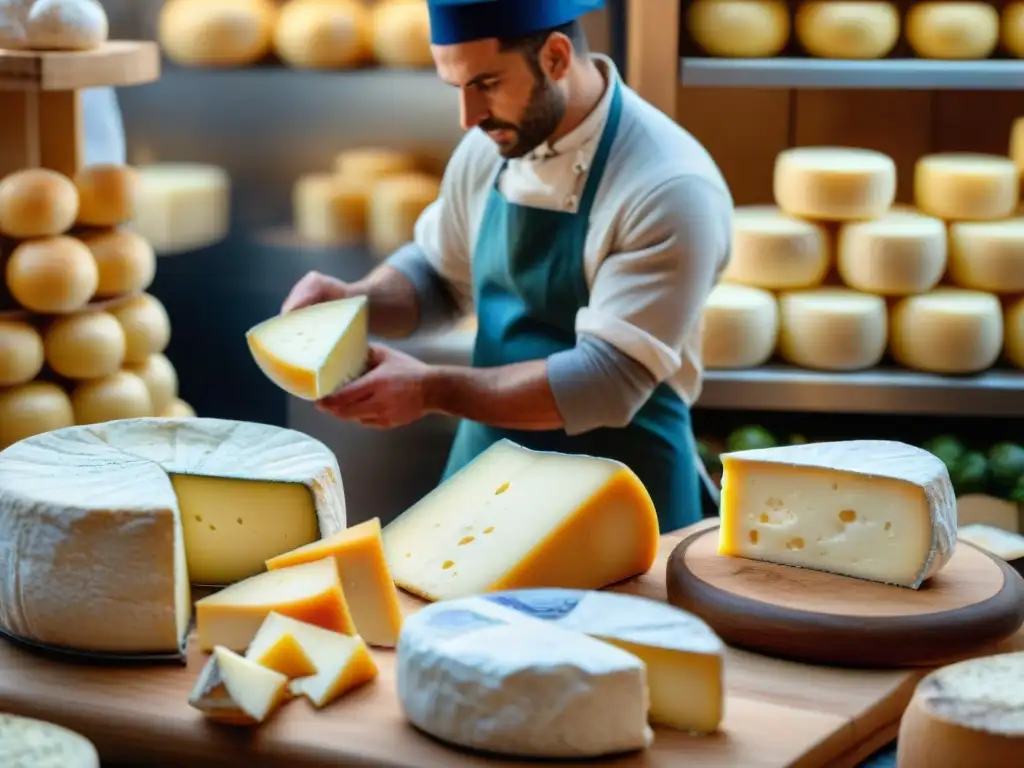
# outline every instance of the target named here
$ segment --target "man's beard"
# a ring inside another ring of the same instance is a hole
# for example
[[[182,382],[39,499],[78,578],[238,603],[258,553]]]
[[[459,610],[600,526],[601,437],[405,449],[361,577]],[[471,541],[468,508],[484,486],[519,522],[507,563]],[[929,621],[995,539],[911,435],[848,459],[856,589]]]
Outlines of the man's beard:
[[[546,76],[539,75],[532,90],[530,100],[518,125],[491,118],[482,122],[479,127],[485,131],[506,130],[513,132],[517,138],[511,145],[499,145],[499,152],[506,160],[522,157],[534,150],[553,134],[564,117],[566,110],[566,101],[562,93]]]

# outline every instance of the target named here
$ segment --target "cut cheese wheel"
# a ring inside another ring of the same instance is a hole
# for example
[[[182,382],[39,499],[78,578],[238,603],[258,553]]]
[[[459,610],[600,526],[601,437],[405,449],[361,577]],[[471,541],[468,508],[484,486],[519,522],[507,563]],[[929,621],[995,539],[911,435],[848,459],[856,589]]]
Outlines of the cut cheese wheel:
[[[956,500],[947,468],[939,458],[919,448],[894,441],[850,441],[796,445],[728,453],[721,456],[724,468],[719,554],[805,568],[916,589],[946,564],[955,552],[957,523]]]
[[[898,741],[897,768],[1004,768],[1021,765],[1024,758],[1024,652],[983,657],[957,663],[932,672],[918,684],[911,701],[901,720]]]
[[[293,67],[306,68],[350,68],[366,64],[373,56],[372,23],[370,12],[362,3],[355,0],[334,0],[327,2],[320,0],[291,0],[281,8],[274,34],[274,50],[283,61]]]
[[[43,343],[39,333],[33,326],[25,322],[0,320],[0,387],[8,387],[26,383],[34,379],[41,371],[45,360]]]
[[[1001,20],[1001,38],[1002,47],[1012,56],[1019,58],[1024,58],[1024,2],[1016,0],[1006,4],[1003,8]]]
[[[181,65],[211,67],[237,67],[252,64],[265,57],[270,51],[277,15],[276,4],[267,0],[206,0],[169,0],[162,6],[159,18],[158,36],[161,46],[169,58]]]
[[[997,360],[1003,344],[1003,321],[1001,305],[996,297],[987,293],[958,289],[940,288],[928,294],[901,299],[891,311],[891,352],[894,359],[904,367],[927,372],[953,374],[975,373],[990,368]]]
[[[947,262],[947,234],[945,224],[937,218],[899,211],[869,222],[847,223],[841,227],[837,239],[837,267],[842,280],[850,287],[861,291],[887,296],[899,296],[923,293],[935,287],[943,277]]]
[[[999,38],[999,13],[989,2],[934,2],[930,1],[912,4],[906,16],[906,39],[918,57],[931,59],[966,60],[984,59],[990,56],[995,49]]]
[[[790,20],[788,6],[781,0],[695,0],[688,8],[686,20],[687,28],[694,41],[709,55],[718,57],[739,58],[764,58],[776,56],[785,48],[790,36]]]
[[[175,398],[165,410],[159,414],[160,417],[167,418],[196,418],[196,412],[190,404],[180,398]]]
[[[25,438],[73,425],[74,415],[71,402],[66,393],[55,384],[44,382],[33,382],[0,391],[0,451]],[[0,512],[4,506],[0,501]],[[4,475],[0,471],[0,480]]]
[[[425,174],[413,173],[386,177],[373,184],[369,208],[368,233],[370,246],[378,255],[387,256],[413,239],[415,224],[424,210],[437,199],[440,192],[440,179]]]
[[[74,180],[79,196],[79,208],[77,220],[79,224],[98,227],[113,227],[121,225],[133,218],[138,184],[137,172],[130,167],[110,164],[88,166],[79,171]]]
[[[301,238],[315,242],[338,244],[351,244],[363,241],[366,234],[368,199],[368,191],[365,184],[336,174],[319,173],[302,176],[295,184],[292,197],[293,215],[296,232]]]
[[[1024,369],[1024,296],[1008,304],[1005,311],[1005,353],[1012,364],[1019,368]]]
[[[46,361],[51,369],[62,377],[73,379],[97,379],[111,376],[119,371],[124,362],[126,343],[124,330],[115,318],[107,312],[98,311],[58,318],[47,329],[44,337]]]
[[[916,205],[923,213],[947,220],[987,221],[1009,217],[1015,212],[1019,204],[1020,186],[1020,174],[1013,162],[1007,158],[991,155],[964,153],[925,155],[915,164],[914,191]]]
[[[441,600],[498,590],[538,586],[552,586],[597,589],[647,571],[654,562],[659,538],[657,515],[649,495],[633,471],[619,462],[601,458],[532,451],[502,439],[384,528],[383,537],[388,564],[399,586],[428,600]],[[581,540],[587,541],[587,558],[574,555]]]
[[[230,221],[230,183],[228,175],[223,169],[213,166],[193,164],[158,164],[138,168],[138,192],[135,217],[129,227],[149,242],[156,252],[167,255],[191,251],[212,245],[224,239],[228,233]]]
[[[952,224],[949,229],[949,270],[951,279],[961,287],[996,293],[1024,293],[1024,218],[1017,218],[1004,221],[974,223],[970,222],[960,222]]]
[[[813,0],[801,4],[796,12],[795,25],[798,39],[806,51],[816,57],[836,59],[876,59],[885,57],[893,50],[899,38],[900,18],[898,10],[892,3],[875,0]]]
[[[154,415],[162,416],[174,406],[178,393],[178,378],[176,370],[168,358],[162,354],[153,354],[142,363],[130,364],[125,369],[140,377],[146,385]]]
[[[782,293],[779,297],[780,319],[779,353],[786,361],[798,366],[817,370],[840,371],[860,370],[876,366],[885,354],[887,339],[887,307],[883,298],[842,288],[823,288],[815,290]]]
[[[372,30],[372,45],[375,59],[384,66],[426,68],[434,65],[430,43],[430,23],[427,3],[422,0],[382,0],[373,7]]]
[[[132,419],[146,417],[155,415],[148,389],[145,383],[139,376],[127,371],[120,371],[105,377],[81,382],[74,388],[71,398],[75,416],[75,423],[79,425],[87,425],[123,419]]]
[[[310,306],[271,318],[249,330],[246,337],[253,359],[268,378],[291,395],[308,400],[323,398],[358,377],[366,369],[368,354],[368,301],[361,296]]]
[[[99,284],[98,266],[89,249],[80,240],[64,236],[25,241],[15,248],[6,265],[6,283],[13,298],[26,308],[38,313],[63,313],[82,308],[92,298]]]
[[[0,713],[0,763],[8,768],[101,768],[97,751],[90,741],[74,732],[47,722]]]
[[[813,219],[841,221],[878,218],[887,212],[894,201],[896,188],[896,168],[893,159],[879,152],[863,149],[831,147],[806,147],[786,150],[778,154],[775,164],[773,185],[775,201],[783,211],[793,216]]]
[[[368,189],[375,181],[390,176],[416,172],[418,163],[414,155],[394,149],[379,147],[364,147],[345,150],[336,155],[333,165],[336,174],[350,180],[355,180],[366,184]]]
[[[62,234],[72,227],[79,211],[79,194],[73,182],[62,174],[46,169],[29,169],[13,173],[0,180],[0,232],[9,237],[20,238],[50,237]]]
[[[344,634],[355,634],[355,626],[348,608],[334,559],[327,559],[258,574],[223,589],[196,602],[197,635],[200,648],[208,652],[218,645],[242,652],[248,648],[268,615],[274,612]]]
[[[827,230],[819,224],[794,218],[771,206],[750,206],[736,208],[733,219],[733,240],[729,261],[721,279],[727,282],[738,283],[771,290],[793,289],[814,287],[823,281],[830,266],[829,239]]]
[[[142,364],[151,356],[165,351],[170,341],[170,320],[162,303],[154,296],[146,294],[110,310],[125,331],[126,341],[125,363]]]
[[[216,647],[200,674],[189,696],[189,704],[214,721],[232,725],[247,726],[262,723],[290,698],[288,679],[285,675],[262,666],[223,647]]]
[[[154,281],[156,270],[156,258],[152,247],[144,238],[133,232],[125,230],[111,230],[84,235],[81,240],[89,249],[95,259],[98,271],[98,283],[95,293],[96,297],[112,297],[146,290]]]
[[[756,367],[766,362],[774,352],[779,329],[779,313],[775,297],[767,291],[752,287],[722,283],[713,289],[703,309],[702,354],[705,367],[709,369],[738,369]]]

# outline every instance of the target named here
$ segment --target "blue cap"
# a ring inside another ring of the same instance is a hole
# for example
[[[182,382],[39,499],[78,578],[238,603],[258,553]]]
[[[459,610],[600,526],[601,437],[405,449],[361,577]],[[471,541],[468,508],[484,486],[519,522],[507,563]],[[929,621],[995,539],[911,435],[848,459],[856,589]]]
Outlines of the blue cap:
[[[604,6],[604,0],[428,0],[430,21],[431,43],[439,45],[449,45],[490,38],[509,38],[529,35],[568,23],[591,11],[599,9]]]

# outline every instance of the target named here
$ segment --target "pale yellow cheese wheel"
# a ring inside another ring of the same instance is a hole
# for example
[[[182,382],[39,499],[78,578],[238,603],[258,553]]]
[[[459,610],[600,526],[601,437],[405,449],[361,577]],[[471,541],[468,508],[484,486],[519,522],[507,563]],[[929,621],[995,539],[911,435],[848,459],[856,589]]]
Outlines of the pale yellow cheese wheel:
[[[1001,294],[1024,293],[1024,217],[992,222],[956,222],[949,226],[949,273],[952,280],[961,287]]]
[[[32,311],[42,313],[58,313],[76,310],[89,302],[98,286],[99,274],[96,262],[88,248],[79,240],[66,235],[23,242],[15,248],[6,266],[6,283],[11,294],[19,304]]]
[[[75,222],[79,209],[79,193],[73,182],[58,172],[46,169],[29,169],[12,173],[0,180],[0,233],[10,237],[22,239],[60,235],[70,229]]]
[[[766,58],[778,55],[786,45],[790,36],[790,18],[788,6],[784,0],[695,0],[688,8],[686,20],[687,29],[694,40],[707,54],[717,57],[740,58]]]
[[[991,367],[997,360],[1003,345],[1003,312],[998,298],[988,293],[951,288],[939,288],[929,293],[902,299],[892,307],[890,322],[890,350],[894,359],[905,367],[926,372],[946,374],[964,374],[980,372]]]
[[[302,176],[295,184],[292,198],[294,226],[300,237],[314,242],[348,244],[364,241],[366,232],[368,201],[367,185],[333,173],[319,173]]]
[[[394,149],[382,147],[362,147],[344,150],[335,156],[333,167],[335,173],[348,179],[371,185],[379,179],[399,174],[417,172],[418,160],[413,154]]]
[[[159,19],[158,36],[162,47],[169,58],[181,65],[211,67],[237,67],[252,64],[264,58],[270,52],[277,15],[277,5],[270,0],[169,0],[162,7]]]
[[[875,0],[815,0],[801,4],[797,11],[795,21],[797,36],[804,49],[813,56],[822,58],[866,60],[882,58],[889,54],[898,42],[900,29],[900,18],[898,10],[892,3]]]
[[[71,396],[75,423],[81,425],[98,423],[121,419],[140,418],[155,415],[153,409],[148,388],[141,377],[128,371],[119,371],[110,376],[81,382],[74,389]]]
[[[434,65],[430,44],[430,28],[428,7],[425,0],[381,0],[373,7],[372,28],[373,55],[380,64],[393,67],[430,67]]]
[[[380,256],[388,255],[413,239],[415,225],[420,215],[437,197],[440,191],[440,180],[435,177],[419,173],[390,176],[380,180],[373,185],[369,207],[368,235],[371,248]]]
[[[912,5],[907,13],[905,34],[908,42],[919,57],[931,59],[960,60],[975,60],[988,58],[995,50],[999,37],[999,14],[990,2],[943,2],[922,2]]]
[[[1006,307],[1004,321],[1005,343],[1005,350],[1008,358],[1013,365],[1024,370],[1024,296],[1009,303]]]
[[[1012,56],[1019,58],[1024,58],[1024,0],[1014,0],[1013,2],[1009,2],[1004,6],[1001,19],[1001,43],[1006,52]]]
[[[1017,209],[1020,197],[1020,174],[1012,160],[1002,156],[970,153],[942,153],[923,156],[915,163],[914,178],[914,192],[916,205],[923,213],[946,220],[989,221],[1010,217]]]
[[[169,343],[171,334],[170,320],[163,304],[155,297],[149,294],[145,294],[110,310],[125,331],[126,339],[125,363],[143,363],[152,355],[164,352]]]
[[[732,245],[729,261],[722,275],[722,281],[747,285],[770,290],[800,289],[816,286],[824,280],[830,267],[830,239],[826,226],[786,215],[777,208],[769,206],[740,206],[734,210]]]
[[[887,213],[895,198],[896,186],[896,167],[892,157],[873,150],[845,147],[795,147],[778,153],[774,167],[773,186],[775,202],[785,213],[797,217],[828,221],[866,220],[879,217]]]
[[[159,415],[165,418],[196,418],[196,413],[193,407],[188,403],[180,398],[175,398],[167,408]]]
[[[44,338],[46,361],[50,368],[59,375],[72,379],[93,379],[111,375],[121,369],[124,362],[127,342],[125,333],[119,322],[108,312],[97,311],[81,313],[56,319],[46,330]]]
[[[156,270],[156,257],[153,249],[143,237],[129,230],[109,230],[83,235],[82,240],[94,257],[98,271],[98,283],[95,293],[97,297],[111,297],[145,290],[153,283]]]
[[[138,190],[138,174],[132,167],[109,164],[86,166],[76,176],[74,181],[79,195],[78,223],[86,226],[111,227],[125,223],[133,218],[135,201]]]
[[[372,18],[368,8],[356,0],[289,0],[281,9],[274,35],[274,50],[285,63],[298,68],[352,68],[368,63],[372,58]]]
[[[740,369],[756,367],[766,362],[775,350],[779,328],[779,311],[775,296],[768,291],[749,286],[720,283],[711,291],[702,314],[702,359],[706,369]]]
[[[177,398],[179,385],[177,373],[173,365],[165,355],[159,353],[149,356],[143,363],[127,365],[124,369],[139,376],[146,384],[150,397],[153,412],[162,416],[172,406]]]
[[[0,450],[18,441],[34,435],[75,425],[71,401],[66,393],[54,383],[34,381],[20,386],[0,390]]]
[[[804,368],[831,371],[850,371],[871,368],[880,362],[885,353],[887,338],[887,317],[885,300],[880,297],[843,288],[819,288],[805,291],[784,292],[778,296],[780,316],[779,355],[788,362]]]
[[[42,338],[37,330],[30,324],[22,321],[0,320],[0,388],[24,384],[35,378],[41,372],[44,362],[44,350]]]
[[[942,278],[947,266],[947,230],[943,221],[916,213],[900,210],[871,221],[847,223],[841,226],[837,238],[837,269],[844,283],[854,289],[884,296],[901,296],[922,293],[933,289]]]

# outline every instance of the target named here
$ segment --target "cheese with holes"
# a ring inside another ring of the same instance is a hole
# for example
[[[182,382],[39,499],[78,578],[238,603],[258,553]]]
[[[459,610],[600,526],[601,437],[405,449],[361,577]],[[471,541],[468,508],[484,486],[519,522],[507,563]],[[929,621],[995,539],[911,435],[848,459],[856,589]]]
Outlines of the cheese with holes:
[[[292,196],[293,216],[296,233],[302,238],[313,242],[344,245],[358,243],[364,239],[366,232],[368,194],[365,183],[327,172],[303,175],[295,184]]]
[[[595,757],[643,749],[651,745],[654,736],[647,722],[649,708],[648,671],[642,659],[610,644],[517,611],[485,598],[472,597],[432,604],[409,617],[403,628],[395,659],[397,692],[405,717],[418,729],[452,745],[519,757],[573,759]]]
[[[368,301],[361,296],[309,306],[269,319],[247,331],[246,338],[251,354],[263,373],[276,385],[295,397],[307,400],[321,399],[361,375],[366,367],[368,355]]]
[[[636,474],[625,465],[609,459],[528,450],[508,440],[500,440],[383,529],[385,553],[397,585],[428,600],[441,600],[493,591],[537,586],[598,589],[646,571],[653,565],[659,542],[659,527],[653,501]]]
[[[748,285],[769,290],[799,289],[817,286],[824,280],[830,265],[830,246],[828,231],[820,224],[794,218],[771,206],[748,206],[736,208],[733,218],[733,238],[729,261],[722,275],[722,281]]]
[[[1024,575],[1024,537],[1018,533],[982,524],[974,524],[961,527],[958,531],[958,538],[962,541],[972,544],[1005,561]]]
[[[353,68],[369,62],[372,58],[372,20],[370,10],[359,0],[333,0],[327,3],[320,0],[293,0],[282,6],[274,33],[274,50],[285,64],[299,68]]]
[[[810,369],[834,371],[852,371],[875,367],[885,354],[888,336],[886,303],[881,297],[842,288],[821,288],[812,290],[782,293],[778,298],[780,313],[779,354],[789,363]]]
[[[72,227],[78,214],[80,202],[78,192],[73,182],[62,174],[48,169],[36,168],[13,172],[0,180],[0,233],[9,237],[22,239],[44,237],[52,237],[63,234]]]
[[[239,67],[253,64],[266,56],[270,49],[278,14],[276,4],[268,0],[208,0],[202,3],[191,0],[169,0],[161,6],[158,24],[158,37],[163,50],[169,58],[181,65],[211,67]]]
[[[230,228],[230,180],[225,170],[215,166],[195,164],[169,163],[142,166],[138,168],[138,186],[134,219],[128,226],[147,240],[158,254],[169,255],[197,250],[218,243],[226,237]]]
[[[23,439],[46,432],[71,426],[75,423],[72,404],[67,394],[58,385],[48,382],[35,381],[22,385],[0,389],[0,451]],[[0,607],[0,622],[3,615]]]
[[[957,508],[950,478],[943,461],[921,448],[890,441],[856,440],[750,450],[724,454],[719,554],[806,568],[917,589],[948,562],[956,548]]]
[[[45,357],[43,341],[38,331],[29,323],[11,320],[0,320],[0,387],[8,387],[26,383],[34,379],[42,369]]]
[[[355,628],[334,561],[329,558],[319,561],[261,573],[227,587],[196,602],[196,622],[200,649],[208,651],[216,645],[222,645],[233,650],[244,651],[251,643],[263,622],[272,611],[345,634],[355,634]]]
[[[952,280],[961,287],[996,293],[1024,293],[1024,216],[996,222],[957,222],[949,226],[949,269]]]
[[[764,58],[776,56],[785,48],[790,36],[790,19],[788,7],[782,0],[696,0],[688,6],[686,20],[687,28],[694,41],[710,56],[732,58]]]
[[[150,356],[164,352],[170,341],[171,330],[169,317],[163,304],[155,296],[144,294],[109,310],[124,329],[126,341],[125,362],[132,364],[143,364]]]
[[[317,674],[317,668],[294,634],[280,627],[275,622],[276,618],[288,620],[276,613],[270,613],[246,652],[246,657],[263,666],[285,675],[291,679],[310,676]],[[272,625],[275,631],[267,633],[268,625]]]
[[[1009,217],[1016,211],[1019,201],[1020,174],[1013,162],[1007,158],[992,155],[961,153],[926,155],[916,162],[914,176],[914,192],[916,205],[923,213],[947,220],[988,221]]]
[[[421,173],[408,173],[385,177],[373,184],[369,204],[368,237],[371,248],[379,256],[387,256],[413,239],[415,225],[423,211],[436,200],[440,192],[440,179]]]
[[[392,647],[396,644],[403,619],[396,587],[386,561],[379,518],[374,518],[330,536],[270,559],[266,563],[268,571],[331,557],[335,560],[341,577],[344,592],[359,635],[367,642],[374,646]]]
[[[433,68],[434,63],[431,48],[428,4],[420,0],[382,0],[372,7],[372,44],[375,58],[380,65],[395,67]]]
[[[85,306],[94,295],[99,283],[98,267],[90,251],[80,240],[65,236],[25,240],[15,247],[7,261],[5,273],[6,283],[12,297],[25,308],[34,312],[58,314],[77,310]]]
[[[8,768],[100,768],[100,760],[96,749],[88,739],[72,731],[50,723],[8,714],[0,714],[0,764]]]
[[[863,60],[883,58],[891,52],[899,39],[900,25],[899,12],[894,4],[875,0],[826,0],[814,0],[800,4],[796,12],[795,25],[798,39],[806,51],[813,56],[822,58]]]
[[[125,358],[126,338],[122,326],[110,313],[99,311],[81,313],[57,318],[47,327],[44,338],[46,362],[55,373],[69,379],[98,379],[114,375],[120,370]]]
[[[779,328],[778,306],[774,295],[767,291],[749,286],[722,283],[715,286],[708,297],[703,311],[702,346],[702,359],[706,369],[738,369],[756,367],[766,362],[774,352]]]
[[[247,726],[262,723],[290,698],[287,676],[279,672],[266,668],[223,647],[216,647],[201,672],[189,696],[189,704],[200,711],[207,717],[218,722],[234,725]]]
[[[986,656],[957,663],[935,670],[918,683],[911,701],[901,720],[898,738],[897,768],[1007,768],[1024,764],[1024,652]]]
[[[930,293],[901,299],[891,310],[890,352],[898,363],[908,368],[932,373],[955,374],[976,373],[990,368],[997,360],[1003,345],[1003,316],[1001,304],[995,296],[981,292],[950,288],[940,288]]]
[[[994,51],[999,39],[999,13],[989,2],[943,2],[918,2],[909,7],[905,24],[907,41],[918,57],[927,59],[968,60],[987,59]]]
[[[1005,352],[1011,363],[1017,367],[1024,369],[1024,296],[1008,303],[1005,312],[1004,326],[1005,330]]]
[[[850,288],[884,296],[900,296],[927,292],[937,285],[945,273],[947,262],[947,233],[945,224],[937,218],[900,211],[872,221],[847,223],[840,228],[837,240],[837,268],[842,279]]]
[[[845,221],[877,218],[888,212],[894,201],[896,189],[896,167],[892,158],[879,152],[865,149],[834,147],[802,147],[785,150],[778,155],[775,163],[773,185],[775,201],[784,212],[793,216],[811,219]]]
[[[345,503],[336,457],[324,444],[298,432],[265,425],[212,419],[142,419],[63,429],[29,438],[0,454],[0,569],[10,577],[0,581],[0,626],[10,633],[43,643],[99,652],[171,652],[177,649],[191,619],[189,582],[214,585],[229,583],[262,571],[265,559],[345,528]],[[229,603],[220,614],[232,613]]]

